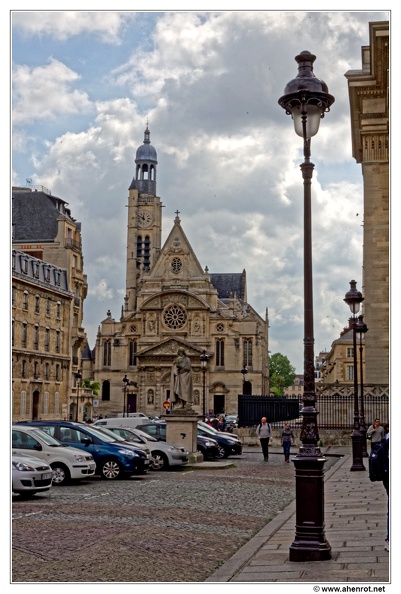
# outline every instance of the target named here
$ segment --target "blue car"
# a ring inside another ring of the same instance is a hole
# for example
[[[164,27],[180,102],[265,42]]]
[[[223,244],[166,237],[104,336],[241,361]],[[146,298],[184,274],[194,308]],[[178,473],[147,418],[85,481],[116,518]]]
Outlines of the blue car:
[[[16,424],[39,427],[62,444],[80,449],[91,454],[96,464],[96,473],[105,479],[112,480],[135,474],[143,474],[148,471],[150,462],[150,455],[131,444],[119,441],[93,427],[84,424],[67,421],[50,421],[34,421],[15,423]]]

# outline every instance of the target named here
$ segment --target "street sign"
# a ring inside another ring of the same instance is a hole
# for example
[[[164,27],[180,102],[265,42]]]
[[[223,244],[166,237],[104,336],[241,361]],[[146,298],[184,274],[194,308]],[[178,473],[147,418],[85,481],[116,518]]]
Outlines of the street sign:
[[[170,401],[167,400],[163,402],[163,408],[167,410],[170,409]]]

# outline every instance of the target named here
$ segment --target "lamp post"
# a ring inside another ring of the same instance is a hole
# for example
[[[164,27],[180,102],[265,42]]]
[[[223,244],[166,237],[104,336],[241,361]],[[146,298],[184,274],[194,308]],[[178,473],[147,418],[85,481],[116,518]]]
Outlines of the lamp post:
[[[76,374],[77,395],[77,404],[75,414],[75,422],[78,422],[78,415],[79,403],[79,399],[80,383],[82,379],[82,375],[79,369],[78,370]]]
[[[301,438],[302,444],[297,455],[293,460],[295,468],[296,488],[296,530],[295,539],[289,549],[289,561],[318,561],[331,559],[331,547],[325,538],[324,529],[324,496],[323,467],[326,460],[321,454],[318,444],[319,438],[317,420],[314,368],[313,284],[312,269],[311,183],[314,165],[310,160],[311,152],[311,137],[317,134],[321,120],[334,102],[334,97],[328,93],[327,85],[313,74],[313,66],[316,56],[307,51],[302,51],[295,59],[298,64],[298,75],[286,85],[283,96],[278,100],[279,104],[293,120],[296,134],[303,138],[303,148],[304,162],[300,165],[304,188],[304,384]]]
[[[360,431],[362,435],[362,457],[368,457],[369,455],[367,451],[367,440],[366,433],[367,433],[365,420],[364,401],[364,394],[363,371],[363,341],[364,335],[368,330],[367,326],[363,320],[363,315],[359,315],[357,324],[356,325],[356,334],[359,339],[360,365]]]
[[[128,375],[125,375],[122,381],[124,382],[124,402],[123,413],[123,417],[126,417],[126,404],[127,390],[130,385],[130,381],[127,376]]]
[[[352,443],[352,451],[353,461],[350,471],[361,471],[365,470],[362,458],[362,435],[360,429],[359,409],[358,400],[358,382],[357,363],[356,340],[356,315],[359,311],[361,302],[364,300],[360,291],[356,290],[356,281],[352,280],[350,283],[350,289],[346,294],[344,300],[349,306],[352,314],[353,350],[354,384],[354,415],[353,430],[351,435]]]
[[[209,358],[205,350],[204,350],[200,356],[201,366],[203,377],[203,419],[201,420],[205,421],[206,413],[206,384],[205,379],[207,367],[208,360]]]
[[[241,372],[243,376],[243,388],[242,393],[245,394],[245,388],[246,376],[248,372],[248,370],[246,366],[245,365],[241,371]]]

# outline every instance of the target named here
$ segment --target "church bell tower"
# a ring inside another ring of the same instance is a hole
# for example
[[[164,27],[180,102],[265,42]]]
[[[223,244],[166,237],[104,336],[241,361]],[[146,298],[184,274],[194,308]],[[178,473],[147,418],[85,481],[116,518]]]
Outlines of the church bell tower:
[[[126,278],[126,295],[124,316],[135,312],[137,304],[138,283],[141,277],[149,274],[160,252],[161,245],[162,203],[156,194],[157,154],[150,141],[150,132],[147,124],[143,144],[137,149],[135,162],[136,168],[134,177],[129,188],[128,207],[127,261]]]

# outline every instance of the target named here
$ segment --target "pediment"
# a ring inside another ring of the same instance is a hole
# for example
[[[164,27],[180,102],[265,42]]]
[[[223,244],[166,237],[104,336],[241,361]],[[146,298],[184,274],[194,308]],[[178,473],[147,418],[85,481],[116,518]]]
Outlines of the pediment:
[[[159,344],[146,348],[138,353],[138,357],[153,357],[168,356],[175,357],[179,348],[183,348],[190,359],[192,357],[198,360],[203,350],[203,348],[198,347],[189,342],[179,338],[170,338]]]
[[[170,290],[172,291],[165,291],[152,296],[141,305],[141,310],[160,310],[172,303],[179,303],[189,310],[209,309],[210,307],[208,303],[202,298],[190,292],[186,291]]]

